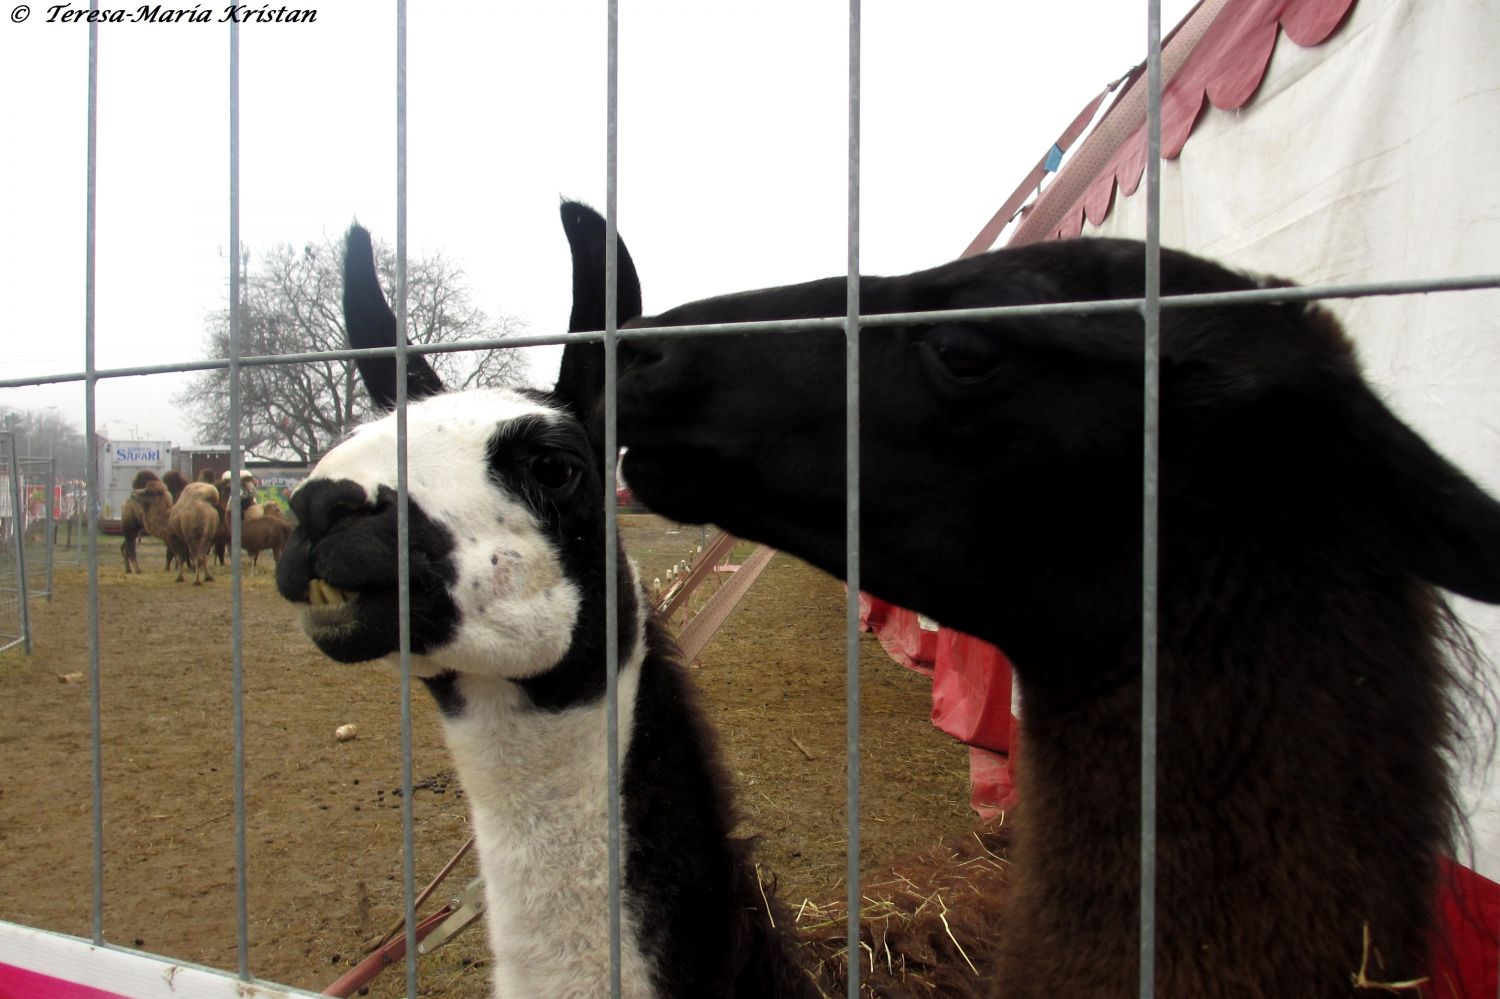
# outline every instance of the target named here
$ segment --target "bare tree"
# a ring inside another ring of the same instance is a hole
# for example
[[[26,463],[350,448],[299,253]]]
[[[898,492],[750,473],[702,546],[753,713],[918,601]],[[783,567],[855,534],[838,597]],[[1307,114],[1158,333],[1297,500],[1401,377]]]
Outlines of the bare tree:
[[[88,458],[86,438],[78,427],[59,413],[56,406],[33,410],[0,406],[0,427],[16,435],[18,455],[22,457],[52,457],[56,459],[56,473],[59,479],[77,479],[85,477]]]
[[[365,417],[369,408],[351,361],[321,360],[308,362],[240,368],[241,439],[248,455],[267,460],[314,460]],[[296,248],[283,244],[270,249],[243,282],[240,354],[247,356],[338,350],[347,346],[342,316],[342,246],[330,239]],[[413,344],[515,335],[524,329],[519,320],[504,316],[492,318],[471,301],[461,269],[440,255],[408,261],[408,333]],[[449,388],[486,387],[517,383],[523,370],[521,357],[510,349],[429,355],[429,360]],[[192,415],[199,441],[229,442],[229,372],[221,369],[199,374],[177,400]],[[206,346],[209,357],[221,358],[230,355],[228,309],[211,315]],[[376,243],[377,266],[389,298],[394,301],[394,254],[389,247]]]

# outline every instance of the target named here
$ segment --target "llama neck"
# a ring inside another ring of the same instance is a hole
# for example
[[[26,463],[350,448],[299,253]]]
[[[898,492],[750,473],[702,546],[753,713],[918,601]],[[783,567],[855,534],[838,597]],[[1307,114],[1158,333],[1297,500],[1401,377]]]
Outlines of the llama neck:
[[[1211,608],[1196,594],[1164,598],[1161,629],[1157,883],[1159,985],[1166,996],[1349,995],[1351,975],[1360,968],[1364,925],[1385,965],[1370,977],[1405,981],[1428,973],[1425,949],[1438,854],[1445,846],[1452,811],[1441,748],[1450,734],[1443,683],[1449,675],[1436,638],[1437,598],[1426,586],[1407,579],[1316,578],[1306,562],[1233,591],[1219,585]],[[1014,845],[1018,872],[1003,973],[1007,997],[1073,994],[1133,996],[1139,889],[1139,679],[1134,662],[1117,667],[1132,678],[1099,697],[1081,699],[1026,681],[1024,792]]]
[[[514,682],[465,674],[456,680],[463,711],[444,717],[445,736],[470,805],[486,896],[486,920],[494,962],[493,983],[498,994],[508,996],[592,997],[609,993],[609,939],[607,897],[607,836],[606,705],[601,699],[557,711],[538,710]],[[631,906],[622,906],[622,989],[627,997],[655,995]],[[637,693],[646,649],[638,640],[619,672],[619,754],[623,761],[631,744]],[[622,851],[630,847],[630,829],[622,826]]]

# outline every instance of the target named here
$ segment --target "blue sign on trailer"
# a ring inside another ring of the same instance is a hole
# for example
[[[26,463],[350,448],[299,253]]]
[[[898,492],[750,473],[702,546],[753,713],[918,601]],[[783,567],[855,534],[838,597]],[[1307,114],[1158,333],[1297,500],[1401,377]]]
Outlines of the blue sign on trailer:
[[[153,467],[163,464],[163,450],[160,445],[152,444],[148,445],[134,444],[115,444],[113,448],[113,462],[117,465],[132,465]]]

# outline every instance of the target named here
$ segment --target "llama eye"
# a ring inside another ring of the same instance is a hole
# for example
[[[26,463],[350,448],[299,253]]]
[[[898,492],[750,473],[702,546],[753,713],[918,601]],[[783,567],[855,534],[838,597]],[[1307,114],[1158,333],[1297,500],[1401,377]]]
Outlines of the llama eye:
[[[553,452],[533,456],[529,462],[529,471],[534,481],[543,488],[552,491],[560,491],[570,488],[577,480],[579,469],[577,463],[569,457]]]
[[[1003,352],[999,337],[992,331],[957,325],[945,325],[932,328],[922,340],[928,354],[950,376],[965,381],[974,381],[994,373],[1002,364]]]

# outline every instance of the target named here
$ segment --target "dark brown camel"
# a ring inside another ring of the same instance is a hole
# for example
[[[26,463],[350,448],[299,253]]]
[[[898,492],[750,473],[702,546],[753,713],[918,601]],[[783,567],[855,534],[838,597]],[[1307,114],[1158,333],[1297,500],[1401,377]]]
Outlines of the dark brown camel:
[[[292,524],[278,514],[268,514],[243,523],[241,529],[241,548],[252,556],[252,573],[258,565],[259,554],[263,551],[270,551],[278,562],[293,529]]]
[[[219,566],[227,564],[226,556],[231,539],[231,523],[229,515],[231,492],[231,484],[227,473],[216,482],[217,496],[217,506],[220,516],[219,526],[215,533],[213,544],[214,559]],[[240,502],[242,525],[262,516],[262,507],[257,501],[254,491],[254,478],[245,472],[242,476],[242,482]]]

